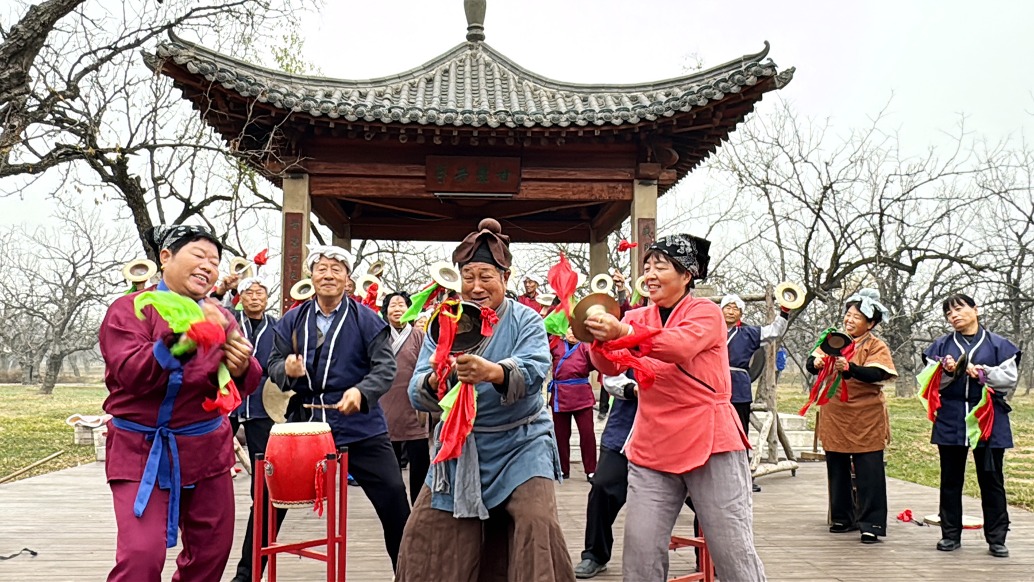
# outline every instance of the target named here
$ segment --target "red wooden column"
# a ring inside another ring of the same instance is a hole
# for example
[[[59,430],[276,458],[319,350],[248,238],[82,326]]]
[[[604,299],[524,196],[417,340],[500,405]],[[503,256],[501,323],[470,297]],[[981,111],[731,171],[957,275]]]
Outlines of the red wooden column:
[[[303,277],[303,264],[307,251],[306,246],[309,242],[311,203],[309,189],[309,176],[305,174],[291,174],[283,179],[281,270],[281,314],[294,302],[290,296],[290,288]]]

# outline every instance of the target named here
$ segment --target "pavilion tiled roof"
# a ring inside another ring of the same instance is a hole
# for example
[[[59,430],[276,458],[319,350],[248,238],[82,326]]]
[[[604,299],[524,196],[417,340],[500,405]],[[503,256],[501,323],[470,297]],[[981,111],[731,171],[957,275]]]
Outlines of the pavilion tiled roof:
[[[703,71],[658,82],[623,85],[591,85],[566,83],[549,79],[526,70],[483,42],[464,42],[428,63],[396,75],[366,80],[346,80],[294,75],[252,65],[172,36],[147,57],[148,64],[157,69],[160,61],[168,60],[198,76],[249,99],[254,99],[286,112],[306,114],[317,118],[393,125],[465,128],[585,128],[616,127],[651,122],[715,103],[772,77],[777,89],[792,80],[794,68],[779,71],[767,55],[770,46],[766,41],[764,50]]]

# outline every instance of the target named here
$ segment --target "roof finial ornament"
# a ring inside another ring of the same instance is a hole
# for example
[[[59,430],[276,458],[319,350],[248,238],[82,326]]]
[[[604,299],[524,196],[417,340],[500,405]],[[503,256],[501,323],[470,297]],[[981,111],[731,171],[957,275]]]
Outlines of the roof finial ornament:
[[[484,23],[486,8],[486,0],[464,0],[464,8],[468,24],[466,38],[468,42],[480,42],[485,40]]]

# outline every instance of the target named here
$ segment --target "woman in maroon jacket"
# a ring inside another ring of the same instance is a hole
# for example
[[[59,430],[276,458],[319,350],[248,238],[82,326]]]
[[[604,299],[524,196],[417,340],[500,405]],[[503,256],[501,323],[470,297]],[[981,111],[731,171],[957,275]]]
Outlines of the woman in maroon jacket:
[[[569,329],[566,336],[562,341],[552,342],[553,377],[549,385],[550,398],[563,478],[568,478],[570,474],[570,451],[571,423],[572,417],[578,427],[583,466],[588,479],[592,477],[596,469],[596,441],[593,419],[593,406],[595,402],[595,396],[588,378],[589,373],[595,369],[590,362],[588,346],[578,341]]]
[[[395,455],[401,466],[404,451],[410,462],[409,482],[411,503],[415,502],[430,466],[430,444],[428,440],[428,414],[415,411],[408,395],[408,388],[424,339],[424,332],[407,323],[402,323],[401,318],[411,305],[410,297],[404,293],[391,293],[384,297],[381,314],[389,324],[391,346],[396,359],[396,374],[392,385],[379,402],[384,412],[389,435]]]
[[[139,293],[118,298],[109,308],[99,332],[100,349],[105,362],[105,382],[109,392],[103,409],[114,417],[109,425],[106,447],[106,474],[112,492],[118,532],[115,564],[107,580],[133,582],[161,579],[167,549],[176,545],[178,528],[183,530],[183,549],[178,558],[175,580],[214,582],[220,581],[233,543],[234,499],[230,472],[234,459],[228,415],[219,409],[207,411],[203,402],[214,398],[218,390],[217,369],[225,363],[242,397],[256,390],[263,368],[252,355],[252,347],[241,336],[231,314],[211,300],[205,299],[217,279],[221,245],[209,231],[198,226],[157,227],[152,234],[164,275],[155,292],[176,293],[201,303],[209,321],[224,326],[228,338],[225,345],[174,356],[170,350],[180,339],[151,306],[142,309],[143,320],[135,315],[134,302]]]

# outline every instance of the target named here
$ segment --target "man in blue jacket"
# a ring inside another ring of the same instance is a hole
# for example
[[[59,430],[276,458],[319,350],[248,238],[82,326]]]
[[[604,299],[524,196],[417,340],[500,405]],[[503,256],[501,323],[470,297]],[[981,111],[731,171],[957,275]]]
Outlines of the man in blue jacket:
[[[294,390],[304,403],[331,407],[304,410],[306,420],[326,422],[330,425],[337,447],[348,446],[350,473],[372,503],[383,527],[386,549],[395,568],[404,527],[410,512],[406,490],[388,434],[386,421],[377,400],[389,390],[397,371],[387,324],[377,313],[346,295],[346,285],[351,269],[349,253],[340,247],[311,245],[307,260],[315,290],[315,296],[285,314],[276,327],[272,353],[268,364],[270,377],[282,390]]]

